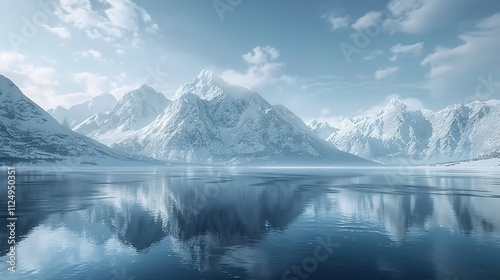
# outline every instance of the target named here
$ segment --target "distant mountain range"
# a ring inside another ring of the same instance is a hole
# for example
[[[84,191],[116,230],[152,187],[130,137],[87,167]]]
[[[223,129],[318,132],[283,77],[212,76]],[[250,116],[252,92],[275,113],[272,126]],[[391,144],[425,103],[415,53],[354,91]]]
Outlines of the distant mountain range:
[[[107,93],[102,94],[97,96],[86,102],[72,106],[68,109],[59,106],[54,109],[48,110],[48,113],[53,117],[60,123],[70,128],[73,128],[80,123],[93,115],[97,113],[104,113],[111,109],[117,102],[116,98],[112,95]]]
[[[145,85],[124,95],[119,101],[105,93],[87,102],[65,109],[60,107],[50,111],[51,116],[28,98],[9,80],[1,75],[0,82],[0,135],[1,139],[0,163],[4,165],[15,163],[61,163],[77,165],[82,164],[136,164],[140,162],[154,163],[167,162],[203,164],[227,164],[334,165],[372,165],[372,162],[339,150],[316,135],[296,116],[282,105],[271,105],[258,94],[245,88],[229,85],[210,71],[203,71],[194,80],[181,86],[172,100],[167,99],[164,95]]]
[[[203,71],[194,80],[181,86],[172,101],[168,99],[148,86],[144,86],[125,95],[112,109],[105,113],[97,113],[76,126],[74,130],[116,149],[126,152],[174,162],[201,163],[218,163],[241,164],[249,163],[290,164],[369,164],[370,162],[339,150],[311,132],[304,122],[283,106],[270,104],[258,94],[245,88],[229,85],[210,71]]]
[[[0,76],[0,163],[17,162],[32,163],[55,162],[72,162],[76,164],[99,164],[105,162],[119,162],[150,161],[203,164],[367,165],[374,161],[389,164],[425,164],[495,157],[500,157],[500,101],[476,102],[465,105],[453,105],[436,112],[424,109],[411,109],[398,98],[393,99],[376,114],[346,119],[336,127],[324,122],[313,121],[308,125],[282,105],[271,105],[257,93],[246,88],[230,85],[209,71],[202,71],[193,81],[182,85],[171,100],[147,85],[125,94],[119,101],[109,94],[102,94],[86,102],[66,109],[61,107],[48,111],[50,115],[30,100],[7,78]]]
[[[331,134],[337,131],[338,131],[338,129],[332,126],[327,122],[320,122],[314,119],[308,125],[309,128],[316,134],[321,138],[324,139],[328,138]]]
[[[328,135],[319,130],[317,121],[309,124],[310,129],[341,150],[368,159],[388,163],[408,163],[413,164],[432,163],[465,160],[475,158],[500,156],[500,101],[492,100],[485,102],[474,102],[466,105],[456,104],[436,112],[424,109],[409,109],[407,105],[398,98],[394,98],[382,109],[376,114],[355,118],[346,119],[336,127],[332,129],[327,123],[321,126],[334,131]]]
[[[141,87],[126,94],[109,110],[105,112],[97,112],[79,124],[74,129],[75,131],[88,136],[100,142],[110,146],[116,146],[115,144],[121,141],[121,139],[134,132],[148,125],[162,113],[171,102],[161,93],[157,92],[152,88],[146,85],[141,86]]]
[[[60,124],[46,112],[24,95],[14,83],[0,74],[0,165],[21,164],[55,163],[67,165],[94,165],[101,164],[114,165],[156,163],[158,162],[129,155],[109,148]]]

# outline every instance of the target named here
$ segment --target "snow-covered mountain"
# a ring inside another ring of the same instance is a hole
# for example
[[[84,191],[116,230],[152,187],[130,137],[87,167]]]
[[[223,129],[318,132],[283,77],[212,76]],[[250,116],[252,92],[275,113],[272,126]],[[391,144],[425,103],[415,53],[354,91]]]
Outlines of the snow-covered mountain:
[[[209,71],[203,71],[192,82],[182,85],[177,92],[171,104],[149,124],[141,128],[137,126],[125,133],[113,131],[108,134],[109,128],[105,127],[107,118],[97,117],[106,121],[97,121],[96,115],[74,129],[112,147],[118,147],[125,151],[164,160],[197,163],[231,163],[235,164],[263,162],[268,163],[293,163],[370,164],[370,162],[340,151],[311,132],[301,119],[300,119],[282,105],[271,105],[258,94],[245,88],[230,85]],[[113,122],[110,128],[115,126],[121,122]],[[118,103],[114,109],[120,108]],[[103,132],[107,136],[102,138]]]
[[[427,163],[453,161],[473,158],[485,155],[489,155],[500,149],[500,102],[495,100],[484,102],[475,102],[465,105],[460,104],[450,106],[437,112],[421,109],[410,109],[400,99],[394,98],[379,112],[373,115],[360,117],[355,119],[346,119],[339,125],[338,130],[325,139],[330,142],[341,150],[369,159],[390,163],[400,162]]]
[[[59,106],[54,109],[51,109],[47,111],[50,115],[56,119],[59,123],[64,125],[70,128],[73,128],[88,118],[97,113],[104,113],[111,109],[117,102],[116,98],[112,95],[107,93],[102,94],[94,97],[90,100],[83,103],[77,104],[70,107],[69,109]]]
[[[142,85],[141,87],[124,95],[113,108],[105,113],[98,113],[85,120],[74,128],[75,131],[93,138],[104,144],[111,146],[118,140],[128,136],[130,134],[150,124],[158,115],[162,113],[171,102],[161,93],[157,92],[152,88],[146,85]]]
[[[338,131],[338,129],[332,126],[327,122],[322,122],[318,121],[314,118],[309,124],[308,122],[308,127],[317,135],[321,138],[324,139],[328,138],[332,133]]]
[[[22,93],[14,83],[0,74],[0,165],[18,164],[49,163],[82,165],[89,164],[125,164],[131,162],[131,157],[121,152],[117,152],[89,138],[75,132],[60,124],[56,120]]]

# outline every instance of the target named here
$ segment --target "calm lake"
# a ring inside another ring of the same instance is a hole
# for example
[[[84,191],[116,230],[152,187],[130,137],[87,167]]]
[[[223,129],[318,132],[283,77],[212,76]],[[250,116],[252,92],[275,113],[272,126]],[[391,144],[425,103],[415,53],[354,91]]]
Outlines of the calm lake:
[[[500,176],[497,171],[459,171],[440,169],[252,168],[172,168],[151,170],[105,170],[101,169],[40,171],[18,169],[16,192],[16,244],[16,273],[8,272],[8,227],[0,227],[1,250],[0,279],[208,279],[403,279],[500,280]],[[4,226],[7,218],[7,171],[1,170],[0,218]]]

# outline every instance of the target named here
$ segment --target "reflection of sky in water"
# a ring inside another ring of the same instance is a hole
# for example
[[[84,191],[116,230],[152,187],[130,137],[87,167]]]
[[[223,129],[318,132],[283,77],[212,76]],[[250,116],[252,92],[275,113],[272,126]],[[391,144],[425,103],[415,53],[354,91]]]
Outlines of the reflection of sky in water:
[[[73,266],[83,263],[98,263],[110,257],[127,254],[133,254],[134,250],[123,245],[115,238],[111,237],[103,244],[95,244],[89,237],[82,236],[63,227],[55,228],[48,226],[41,226],[34,229],[33,233],[18,246],[18,253],[22,262],[22,266],[23,270],[32,271],[40,271],[45,269],[62,267]],[[45,254],[41,255],[42,251]]]
[[[500,259],[500,211],[498,177],[482,174],[440,174],[422,170],[413,174],[405,174],[404,181],[398,184],[387,185],[387,176],[375,171],[315,170],[240,171],[201,169],[186,173],[182,170],[159,171],[154,174],[76,173],[59,178],[37,174],[21,179],[26,183],[18,188],[18,211],[21,215],[18,235],[23,239],[18,245],[18,272],[14,278],[3,269],[0,273],[1,279],[54,279],[69,275],[76,279],[111,279],[124,272],[139,279],[162,279],[166,272],[177,279],[222,279],[227,278],[280,279],[283,272],[312,254],[319,237],[330,236],[340,247],[313,275],[319,279],[333,273],[341,278],[355,276],[359,279],[426,278],[443,279],[461,276],[465,279],[500,279],[496,260]],[[4,255],[1,259],[3,268],[7,259]]]

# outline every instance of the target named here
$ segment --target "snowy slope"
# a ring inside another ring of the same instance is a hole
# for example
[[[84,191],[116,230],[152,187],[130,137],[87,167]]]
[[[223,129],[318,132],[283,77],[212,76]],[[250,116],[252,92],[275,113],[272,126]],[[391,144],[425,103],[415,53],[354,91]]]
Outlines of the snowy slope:
[[[111,109],[117,102],[116,98],[110,94],[104,93],[97,96],[86,102],[72,106],[68,109],[59,106],[54,109],[48,110],[48,113],[53,117],[60,123],[71,128],[73,128],[80,123],[93,115],[97,113],[104,113]]]
[[[60,124],[46,112],[24,95],[14,83],[0,74],[0,165],[17,164],[47,163],[70,164],[76,165],[85,164],[126,164],[132,162],[126,154],[114,151],[96,141],[74,132]]]
[[[102,142],[111,146],[120,148],[127,152],[145,155],[158,159],[181,162],[204,163],[228,163],[237,164],[253,162],[279,163],[308,163],[317,162],[333,164],[369,164],[369,162],[338,150],[312,133],[301,120],[283,106],[272,106],[258,94],[242,87],[232,86],[207,71],[203,71],[192,82],[182,85],[177,92],[172,103],[154,120],[148,125],[136,131],[114,138],[114,141]],[[77,131],[83,132],[101,142],[102,138],[90,131],[84,131],[82,127],[77,127]]]
[[[432,165],[432,167],[437,167],[456,168],[460,169],[461,168],[500,168],[500,157],[493,157],[491,158],[479,158],[454,162],[445,163],[437,164]]]
[[[119,139],[126,137],[131,133],[135,132],[140,129],[151,123],[158,115],[162,113],[171,102],[161,93],[157,92],[152,88],[144,84],[143,86],[124,95],[113,108],[105,113],[98,113],[85,120],[74,128],[75,131],[93,138],[100,142],[110,146]]]
[[[500,150],[500,102],[493,100],[484,103],[476,102],[465,105],[460,104],[450,106],[437,112],[417,109],[411,110],[400,100],[396,98],[391,100],[389,104],[376,114],[355,119],[347,119],[338,126],[339,130],[331,134],[327,140],[340,149],[365,158],[390,163],[402,162],[425,163],[452,161],[474,158],[483,155],[489,155]]]

